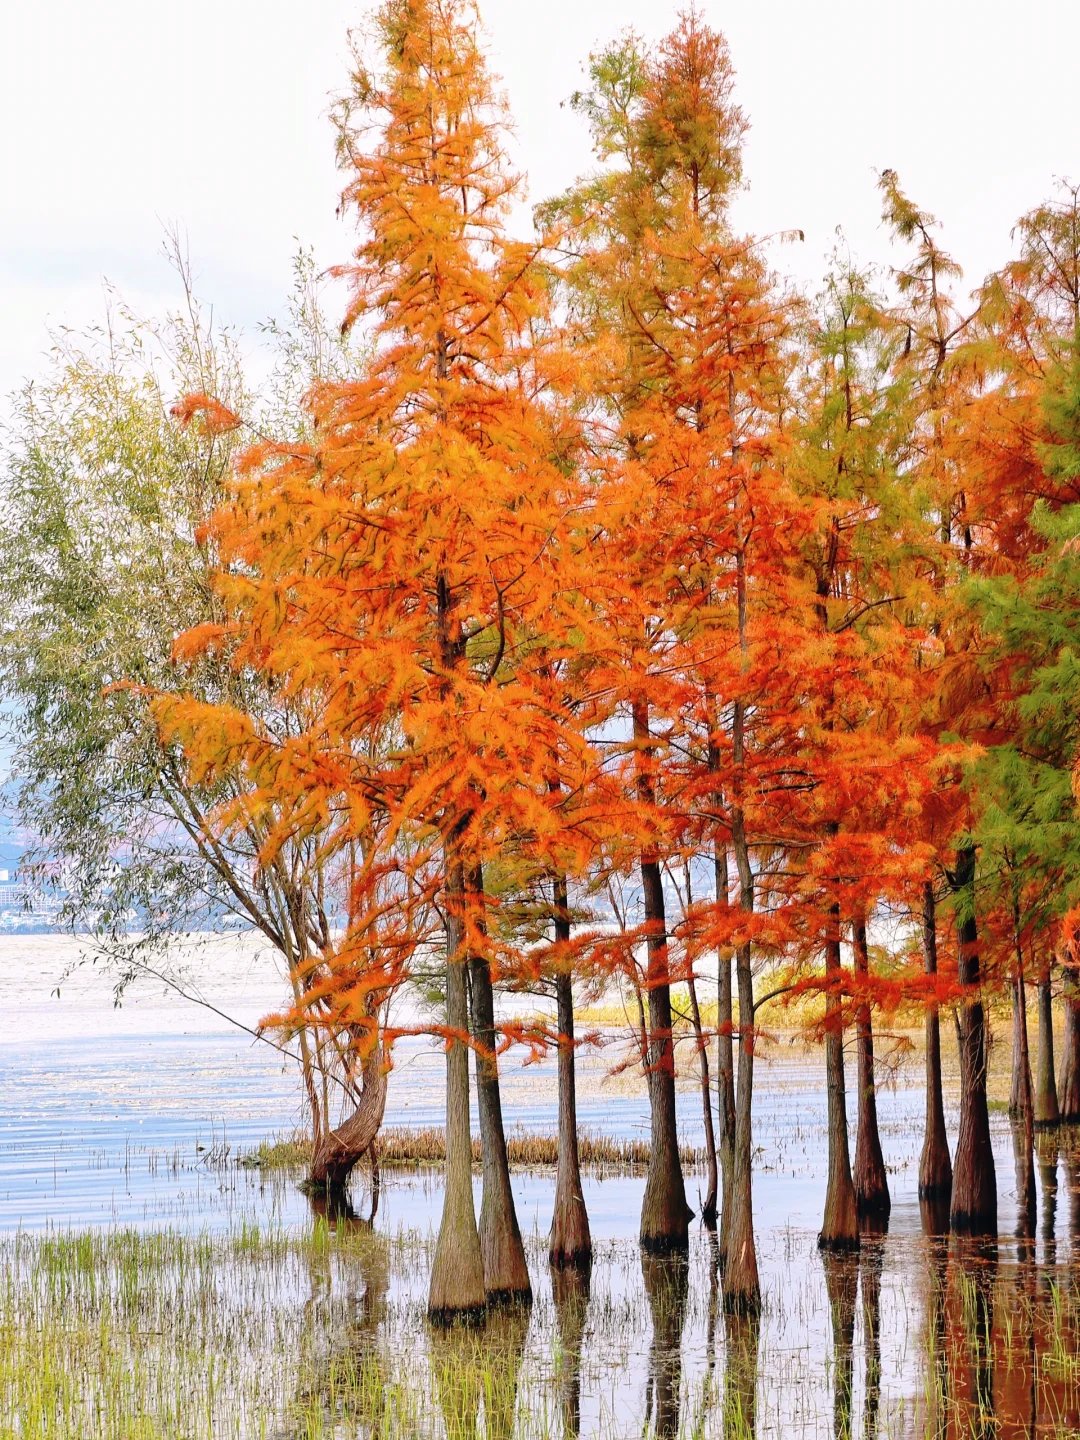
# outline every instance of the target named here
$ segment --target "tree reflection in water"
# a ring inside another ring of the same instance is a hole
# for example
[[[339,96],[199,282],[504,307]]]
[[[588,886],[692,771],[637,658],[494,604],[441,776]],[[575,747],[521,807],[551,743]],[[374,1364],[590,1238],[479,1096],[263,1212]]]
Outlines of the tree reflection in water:
[[[724,1440],[752,1440],[756,1433],[758,1364],[760,1340],[760,1312],[729,1309],[724,1312],[725,1352],[723,1427]]]
[[[646,1401],[646,1420],[651,1419],[653,1434],[660,1440],[673,1440],[678,1435],[682,1368],[681,1345],[687,1310],[688,1280],[688,1257],[683,1253],[656,1255],[643,1250],[641,1254],[642,1271],[652,1320],[652,1335],[649,1358],[649,1376]]]
[[[859,1273],[859,1263],[857,1254],[825,1250],[822,1254],[832,1333],[833,1429],[835,1440],[849,1440],[851,1433],[854,1360],[854,1336]]]
[[[551,1267],[551,1276],[559,1345],[559,1360],[557,1379],[564,1440],[576,1440],[580,1433],[581,1355],[591,1288],[591,1263],[585,1266]]]

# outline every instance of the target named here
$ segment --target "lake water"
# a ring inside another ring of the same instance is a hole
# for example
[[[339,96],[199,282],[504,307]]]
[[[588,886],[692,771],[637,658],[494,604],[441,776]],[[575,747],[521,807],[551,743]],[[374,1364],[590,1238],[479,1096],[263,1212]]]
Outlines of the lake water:
[[[152,981],[141,980],[115,1009],[107,979],[89,964],[67,973],[78,949],[74,942],[47,937],[4,937],[0,939],[0,1226],[11,1265],[19,1246],[62,1229],[136,1230],[219,1237],[225,1270],[238,1277],[247,1261],[228,1247],[247,1226],[288,1237],[312,1234],[312,1208],[291,1181],[231,1163],[265,1138],[291,1132],[300,1120],[298,1081],[292,1062]],[[814,1245],[825,1193],[825,1103],[822,1055],[782,1043],[769,1047],[757,1067],[755,1209],[765,1308],[755,1350],[756,1432],[831,1433],[854,1414],[892,1433],[921,1432],[925,1420],[927,1296],[950,1293],[955,1314],[978,1318],[980,1293],[997,1303],[988,1337],[1025,1309],[1030,1277],[1050,1277],[1051,1297],[1072,1282],[1074,1256],[1080,1257],[1077,1157],[1056,1142],[1041,1153],[1042,1225],[1036,1250],[1028,1254],[1010,1238],[1016,1221],[1011,1134],[1003,1116],[994,1115],[1002,1239],[991,1269],[959,1270],[923,1237],[916,1187],[923,1112],[920,1060],[899,1066],[879,1096],[881,1131],[894,1202],[889,1234],[856,1262],[826,1268]],[[578,1339],[580,1432],[640,1435],[647,1414],[662,1433],[732,1433],[720,1410],[700,1397],[730,1384],[739,1351],[718,1312],[707,1236],[695,1234],[688,1271],[643,1267],[635,1241],[643,1178],[586,1176],[584,1184],[597,1254],[586,1326]],[[437,1178],[384,1170],[376,1230],[390,1246],[373,1282],[368,1252],[344,1253],[318,1271],[289,1269],[262,1299],[282,1332],[314,1325],[325,1349],[316,1291],[330,1326],[379,1289],[378,1349],[398,1371],[420,1350],[429,1380],[435,1364],[430,1340],[421,1340],[427,1252],[442,1202]],[[552,1434],[566,1421],[549,1355],[565,1347],[566,1303],[554,1290],[543,1258],[553,1199],[550,1173],[515,1173],[514,1188],[533,1270],[538,1305],[517,1349],[517,1384],[552,1411]],[[253,942],[221,938],[188,954],[186,984],[249,1027],[281,1002],[281,980],[271,959]],[[640,1080],[611,1074],[611,1052],[581,1056],[581,1127],[623,1135],[648,1134],[648,1103]],[[388,1095],[386,1124],[440,1124],[443,1055],[424,1039],[399,1044]],[[524,1065],[511,1054],[501,1062],[507,1124],[551,1133],[556,1117],[554,1062]],[[701,1143],[700,1093],[688,1082],[678,1096],[682,1137]],[[226,1404],[209,1433],[251,1433]],[[847,1394],[843,1378],[855,1352],[870,1356],[876,1342],[881,1361],[854,1367]],[[429,1413],[448,1431],[445,1406],[433,1389]],[[229,1304],[251,1284],[237,1280],[225,1289]],[[955,1403],[979,1381],[976,1362]],[[946,1096],[955,1135],[955,1083]],[[663,1408],[673,1382],[677,1415]],[[532,1433],[519,1413],[514,1433]]]

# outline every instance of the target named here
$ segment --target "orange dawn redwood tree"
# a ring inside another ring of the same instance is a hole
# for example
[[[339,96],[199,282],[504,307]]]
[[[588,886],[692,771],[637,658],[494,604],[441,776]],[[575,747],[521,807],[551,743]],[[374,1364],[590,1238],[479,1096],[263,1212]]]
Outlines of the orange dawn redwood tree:
[[[572,836],[559,851],[563,780],[575,792],[586,752],[548,680],[558,657],[559,555],[575,503],[557,406],[544,401],[565,380],[563,351],[542,344],[545,286],[538,249],[509,240],[503,224],[517,185],[503,151],[505,120],[478,44],[476,14],[467,0],[389,0],[377,14],[378,64],[358,65],[340,115],[340,161],[348,176],[342,204],[357,216],[360,241],[354,262],[340,269],[353,291],[346,323],[366,325],[375,353],[365,372],[350,381],[323,385],[307,397],[318,441],[307,450],[256,445],[245,458],[235,500],[214,522],[233,618],[224,637],[204,636],[188,643],[232,643],[235,664],[258,666],[312,696],[310,724],[284,748],[192,706],[175,722],[192,752],[212,750],[229,732],[229,752],[304,798],[299,808],[332,811],[349,837],[371,837],[358,862],[356,915],[337,955],[349,954],[381,916],[374,881],[387,872],[404,876],[395,896],[397,923],[409,941],[421,903],[441,906],[446,934],[447,1155],[444,1207],[431,1278],[429,1309],[433,1319],[479,1314],[490,1297],[529,1297],[530,1284],[510,1187],[499,1095],[492,983],[517,952],[500,945],[486,914],[484,862],[520,847],[573,860]],[[474,1052],[485,1173],[479,1231],[472,1201],[468,1060]]]

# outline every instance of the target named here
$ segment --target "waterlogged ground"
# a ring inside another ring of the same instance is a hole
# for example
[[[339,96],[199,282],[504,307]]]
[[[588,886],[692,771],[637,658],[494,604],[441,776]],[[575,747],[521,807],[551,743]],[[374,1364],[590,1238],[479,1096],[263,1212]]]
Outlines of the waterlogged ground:
[[[553,1175],[539,1170],[514,1175],[537,1297],[531,1313],[494,1317],[483,1333],[431,1334],[424,1321],[427,1271],[441,1200],[438,1174],[384,1170],[375,1225],[317,1214],[289,1176],[246,1169],[235,1161],[265,1137],[290,1131],[298,1119],[295,1074],[271,1051],[147,983],[114,1011],[106,981],[83,968],[50,993],[72,952],[55,939],[0,939],[0,1436],[32,1437],[502,1436],[1080,1434],[1077,1315],[1080,1310],[1080,1143],[1065,1135],[1040,1144],[1040,1236],[1027,1251],[1015,1239],[1012,1140],[1003,1116],[994,1115],[1003,1239],[991,1253],[968,1252],[927,1239],[915,1192],[923,1104],[916,1056],[878,1100],[895,1206],[889,1233],[854,1261],[823,1262],[814,1245],[824,1189],[825,1104],[820,1055],[779,1043],[758,1070],[755,1200],[764,1307],[759,1325],[724,1318],[708,1236],[696,1233],[688,1263],[643,1261],[635,1242],[642,1176],[590,1174],[584,1181],[597,1252],[588,1288],[551,1276],[545,1260]],[[279,981],[254,948],[229,940],[191,961],[192,977],[213,1002],[250,1024],[280,1001]],[[627,1136],[647,1134],[647,1099],[629,1076],[609,1080],[610,1054],[583,1060],[581,1124]],[[438,1122],[442,1058],[419,1039],[402,1046],[391,1083],[387,1123]],[[551,1065],[521,1066],[504,1061],[504,1100],[510,1125],[553,1131],[556,1093]],[[700,1139],[700,1096],[688,1085],[679,1101],[684,1139]],[[354,1204],[365,1215],[371,1202],[361,1175]]]

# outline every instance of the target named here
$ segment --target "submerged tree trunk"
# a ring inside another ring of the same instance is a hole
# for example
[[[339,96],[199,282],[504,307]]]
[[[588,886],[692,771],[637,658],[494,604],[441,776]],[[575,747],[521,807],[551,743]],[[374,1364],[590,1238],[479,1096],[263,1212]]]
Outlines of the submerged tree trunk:
[[[640,1243],[647,1250],[659,1253],[686,1248],[689,1239],[688,1224],[693,1213],[687,1204],[677,1136],[674,1054],[665,906],[660,863],[655,851],[645,850],[640,860],[647,939],[648,1048],[647,1062],[651,1120],[651,1149],[641,1216]],[[635,702],[633,709],[634,736],[638,746],[649,746],[648,710],[644,702]],[[639,760],[639,793],[649,805],[655,802],[647,760]]]
[[[352,1114],[333,1131],[322,1130],[315,1144],[307,1189],[343,1193],[352,1169],[374,1143],[382,1124],[387,1090],[387,1076],[383,1067],[382,1046],[376,1043],[363,1065],[360,1098]]]
[[[723,946],[718,957],[718,1021],[717,1050],[720,1178],[721,1182],[721,1209],[719,1231],[720,1264],[726,1264],[730,1238],[732,1195],[734,1180],[735,1110],[734,1055],[733,1049],[732,958],[730,950]],[[728,869],[726,849],[718,845],[715,854],[716,901],[728,903]]]
[[[826,1032],[825,1036],[828,1128],[828,1177],[823,1222],[818,1239],[819,1248],[837,1251],[858,1249],[859,1240],[857,1206],[851,1170],[847,1119],[843,1046],[843,1003],[839,988],[842,977],[839,904],[835,902],[829,907],[829,930],[826,940]]]
[[[1064,1032],[1061,1069],[1059,1084],[1059,1111],[1062,1122],[1073,1124],[1080,1122],[1080,990],[1078,986],[1076,972],[1067,967],[1064,971],[1063,993],[1064,1013]]]
[[[471,985],[474,1050],[482,1158],[483,1189],[479,1233],[487,1300],[532,1302],[532,1290],[512,1192],[502,1114],[496,1050],[494,1000],[490,965],[485,954],[472,954],[469,963]],[[478,869],[470,874],[470,899],[480,908],[483,902],[483,875]]]
[[[881,1222],[887,1219],[892,1208],[878,1125],[871,1009],[868,1000],[860,1000],[856,1017],[857,1039],[858,1128],[853,1179],[859,1221]],[[860,914],[855,917],[853,924],[853,943],[856,972],[865,984],[869,977],[869,960],[865,918]]]
[[[469,1024],[464,945],[464,875],[461,860],[451,855],[447,869],[447,923],[446,1010],[448,1032],[446,1056],[446,1158],[443,1209],[430,1281],[428,1315],[436,1323],[478,1319],[483,1315],[486,1302],[484,1268],[476,1222],[472,1186],[472,1154],[469,1105],[468,1047],[463,1038],[468,1035]]]
[[[1039,976],[1037,993],[1038,1001],[1038,1048],[1037,1071],[1034,1092],[1034,1124],[1041,1129],[1059,1124],[1060,1116],[1055,1074],[1052,996],[1050,966],[1047,961]]]
[[[952,1168],[944,1116],[941,1059],[940,1021],[936,999],[928,1000],[925,1022],[926,1063],[926,1118],[919,1172],[919,1199],[925,1201],[947,1200],[952,1194]],[[933,885],[928,879],[923,886],[922,939],[925,972],[929,976],[937,976],[936,912]]]
[[[553,1218],[549,1239],[549,1262],[556,1268],[588,1266],[591,1261],[592,1247],[588,1217],[582,1192],[577,1134],[573,991],[569,961],[559,960],[555,977],[558,1035],[558,1153]],[[568,945],[571,936],[566,879],[560,876],[554,882],[554,927],[557,944]]]
[[[959,1131],[954,1162],[951,1223],[953,1231],[980,1236],[997,1235],[996,1175],[990,1136],[986,1090],[987,1046],[984,1009],[979,988],[981,980],[974,902],[976,855],[974,846],[965,846],[957,855],[956,871],[951,878],[958,902],[958,981],[971,992],[961,1001],[959,1019],[962,1081]]]

